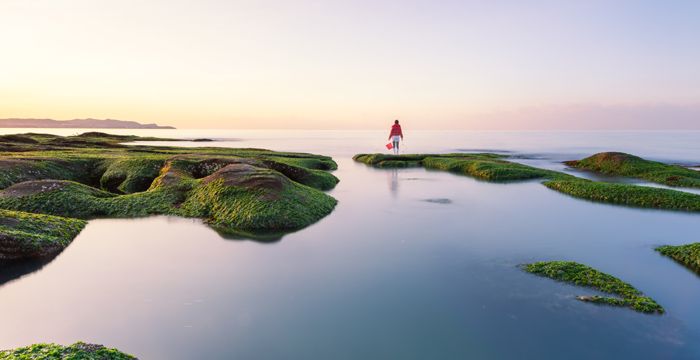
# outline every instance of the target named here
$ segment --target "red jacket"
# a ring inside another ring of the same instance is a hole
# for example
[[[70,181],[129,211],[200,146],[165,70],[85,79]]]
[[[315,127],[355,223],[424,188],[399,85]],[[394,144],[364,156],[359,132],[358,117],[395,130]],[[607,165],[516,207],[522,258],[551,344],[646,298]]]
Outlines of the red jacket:
[[[393,124],[391,130],[389,137],[390,138],[394,136],[399,136],[403,137],[401,126],[398,124]]]

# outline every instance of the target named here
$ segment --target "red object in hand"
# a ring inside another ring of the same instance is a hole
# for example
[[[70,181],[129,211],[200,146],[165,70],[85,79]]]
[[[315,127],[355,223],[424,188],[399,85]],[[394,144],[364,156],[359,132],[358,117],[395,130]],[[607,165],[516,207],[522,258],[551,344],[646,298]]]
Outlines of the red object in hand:
[[[389,142],[391,143],[386,144],[386,148],[389,150],[393,149],[393,143]]]

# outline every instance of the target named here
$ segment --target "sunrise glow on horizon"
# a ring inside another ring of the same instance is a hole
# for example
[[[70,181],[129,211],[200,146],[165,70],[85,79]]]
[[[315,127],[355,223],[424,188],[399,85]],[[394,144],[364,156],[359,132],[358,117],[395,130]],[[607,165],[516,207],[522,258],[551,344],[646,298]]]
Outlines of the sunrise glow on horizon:
[[[0,2],[0,38],[4,50],[0,60],[0,118],[112,118],[188,128],[243,128],[358,129],[384,128],[390,119],[399,118],[419,129],[700,129],[700,21],[700,2],[594,1],[576,3],[553,1],[442,1],[230,1],[218,0],[184,1],[8,0]]]

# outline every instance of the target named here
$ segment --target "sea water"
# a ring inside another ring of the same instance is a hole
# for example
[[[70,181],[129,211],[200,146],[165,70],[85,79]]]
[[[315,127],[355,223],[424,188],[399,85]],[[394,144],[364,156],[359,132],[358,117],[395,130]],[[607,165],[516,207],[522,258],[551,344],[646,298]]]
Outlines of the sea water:
[[[335,212],[315,224],[272,243],[224,239],[199,220],[160,216],[140,219],[103,219],[91,221],[70,246],[52,261],[0,268],[0,348],[12,348],[39,342],[71,343],[81,341],[104,344],[147,359],[453,359],[570,358],[698,359],[700,348],[700,277],[652,250],[656,245],[698,242],[698,214],[629,208],[578,200],[550,190],[535,181],[505,184],[490,183],[448,173],[421,169],[381,170],[351,161],[352,154],[383,151],[388,132],[361,131],[108,130],[112,133],[173,137],[185,139],[212,138],[216,143],[181,142],[179,146],[251,147],[332,155],[340,167],[334,174],[342,181],[329,194],[340,200]],[[652,159],[687,165],[700,165],[700,132],[411,132],[406,129],[405,152],[499,152],[542,167],[563,169],[562,160],[576,159],[601,151],[624,151]],[[585,263],[630,283],[665,307],[667,314],[653,315],[577,301],[574,296],[593,292],[523,272],[517,265],[540,260],[569,260]],[[30,129],[34,132],[70,134],[81,130]],[[4,133],[25,132],[5,129]]]

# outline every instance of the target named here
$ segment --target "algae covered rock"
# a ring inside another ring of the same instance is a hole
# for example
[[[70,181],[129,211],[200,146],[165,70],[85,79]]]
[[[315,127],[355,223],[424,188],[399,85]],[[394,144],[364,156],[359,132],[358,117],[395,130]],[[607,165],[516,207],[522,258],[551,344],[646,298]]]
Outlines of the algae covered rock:
[[[334,188],[339,181],[335,176],[323,170],[317,169],[311,169],[274,160],[262,160],[262,166],[275,170],[283,174],[290,179],[299,183],[321,190],[329,190]]]
[[[565,162],[568,165],[575,168],[597,172],[608,175],[632,177],[666,185],[676,187],[700,188],[700,173],[687,168],[675,165],[671,165],[643,159],[633,155],[617,152],[606,152],[596,154],[581,160]]]
[[[370,154],[358,154],[353,157],[353,160],[378,168],[400,168],[419,167],[423,166],[423,160],[430,155],[417,154],[401,155]]]
[[[449,171],[471,176],[482,180],[502,182],[513,181],[519,181],[535,179],[543,179],[568,178],[569,176],[565,174],[543,169],[541,169],[488,156],[481,155],[472,157],[428,157],[423,160],[423,164],[426,168]]]
[[[137,358],[131,355],[123,353],[116,349],[108,348],[101,345],[83,343],[82,341],[69,346],[63,346],[55,344],[37,344],[12,350],[8,350],[0,351],[0,360],[137,360]]]
[[[667,256],[691,270],[699,274],[700,274],[700,243],[691,243],[693,244],[680,245],[676,246],[668,245],[657,247],[655,250],[665,256]]]
[[[696,212],[700,212],[700,195],[681,191],[625,184],[597,182],[580,179],[578,180],[557,180],[545,182],[544,185],[551,189],[579,198],[599,202],[623,205],[634,207]]]
[[[0,137],[0,144],[8,145],[13,151],[0,152],[0,204],[7,219],[0,223],[0,259],[16,259],[54,255],[67,246],[85,224],[81,219],[112,217],[122,218],[155,215],[171,215],[203,218],[209,224],[221,232],[254,236],[257,232],[281,234],[301,229],[328,215],[336,205],[336,200],[320,190],[331,190],[339,180],[327,171],[338,167],[330,157],[300,153],[285,153],[256,149],[158,147],[141,145],[127,146],[122,142],[138,140],[169,140],[105,134],[94,132],[70,137],[36,134]],[[49,227],[35,226],[40,221],[51,223]],[[63,232],[57,233],[59,224],[64,224]],[[13,219],[26,214],[19,223]]]
[[[164,163],[163,158],[143,156],[141,157],[128,157],[121,159],[112,160],[107,162],[105,170],[100,179],[100,185],[104,189],[114,193],[132,193],[144,191],[148,189],[153,181],[159,174]]]
[[[417,154],[395,155],[373,154],[359,154],[353,157],[354,160],[379,168],[391,168],[424,167],[428,169],[440,170],[453,172],[483,180],[496,182],[517,181],[536,179],[547,179],[574,178],[569,175],[553,171],[533,167],[505,160],[505,156],[485,153],[475,154],[465,154]]]
[[[335,199],[316,189],[294,182],[279,172],[246,164],[231,164],[200,180],[201,184],[193,189],[182,207],[183,211],[189,216],[202,217],[219,229],[230,229],[234,232],[249,231],[273,232],[298,230],[331,212],[337,203]]]
[[[120,196],[79,183],[70,181],[41,180],[16,184],[0,192],[0,208],[60,216],[84,219],[103,217],[112,217],[121,218],[174,213],[172,207],[183,199],[184,194],[176,192],[161,190],[145,192]]]
[[[90,168],[96,163],[90,159],[85,158],[77,159],[49,158],[44,156],[28,157],[6,157],[0,156],[0,189],[4,188],[13,184],[26,181],[46,179],[84,181],[90,181]]]
[[[54,256],[63,250],[82,230],[86,223],[82,220],[14,211],[0,210],[0,260],[10,260],[30,258],[44,258]]]
[[[652,299],[630,285],[611,275],[603,273],[586,265],[570,261],[544,261],[523,265],[523,269],[530,273],[579,286],[592,288],[615,296],[583,295],[579,295],[575,298],[581,301],[614,306],[627,307],[639,312],[648,313],[664,313],[664,309]]]

